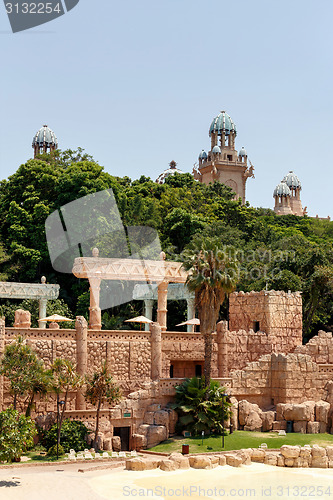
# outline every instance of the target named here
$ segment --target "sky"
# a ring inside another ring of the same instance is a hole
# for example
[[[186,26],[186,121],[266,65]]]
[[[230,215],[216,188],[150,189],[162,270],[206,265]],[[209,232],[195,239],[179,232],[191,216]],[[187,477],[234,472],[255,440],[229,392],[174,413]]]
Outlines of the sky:
[[[275,2],[264,0],[190,0],[121,0],[80,0],[79,4],[65,15],[40,27],[12,34],[4,6],[0,4],[1,103],[0,132],[0,179],[5,179],[34,154],[31,145],[33,135],[45,123],[57,134],[60,149],[82,147],[113,175],[135,178],[145,175],[155,180],[173,159],[184,172],[191,172],[201,150],[210,147],[208,132],[211,121],[223,109],[231,116],[237,127],[236,149],[244,145],[255,168],[255,178],[247,181],[247,199],[252,206],[274,207],[273,189],[291,169],[298,175],[302,184],[302,202],[311,216],[332,217],[332,146],[333,126],[332,79],[333,5],[331,0],[282,0]]]

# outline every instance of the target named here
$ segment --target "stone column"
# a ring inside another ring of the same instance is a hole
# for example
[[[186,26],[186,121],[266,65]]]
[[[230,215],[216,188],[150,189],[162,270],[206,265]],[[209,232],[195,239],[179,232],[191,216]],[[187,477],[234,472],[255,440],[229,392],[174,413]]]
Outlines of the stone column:
[[[47,316],[47,299],[43,299],[45,298],[39,300],[39,319],[44,318]],[[46,325],[47,323],[43,321],[44,322],[39,322],[39,328],[46,328]]]
[[[162,373],[162,345],[161,326],[155,322],[150,324],[151,340],[150,339],[151,347],[151,377],[153,381],[161,379]]]
[[[161,327],[162,331],[166,331],[167,327],[167,295],[168,283],[167,281],[163,281],[158,287],[158,300],[157,317],[157,321]]]
[[[1,318],[0,319],[0,359],[3,356],[5,347],[5,320]],[[4,408],[4,387],[3,376],[0,376],[0,410],[1,412]]]
[[[153,319],[153,310],[154,300],[149,299],[145,299],[147,300],[144,300],[145,308],[145,317],[151,320]],[[149,323],[145,324],[145,331],[149,331]]]
[[[218,377],[228,377],[228,346],[226,337],[228,329],[228,321],[220,321],[217,325],[217,330],[216,328],[217,335],[218,357]]]
[[[101,324],[101,310],[99,306],[99,302],[100,286],[101,279],[94,277],[89,278],[90,288],[90,305],[89,309],[90,313],[89,318],[89,328],[93,330],[101,330],[102,325]]]
[[[187,301],[187,320],[190,320],[194,318],[195,316],[195,301],[194,297],[192,298],[188,298]],[[194,332],[194,325],[187,325],[187,332]]]
[[[77,371],[83,378],[87,373],[88,349],[87,345],[88,333],[88,326],[87,322],[83,316],[77,316],[75,324],[76,336],[76,365]],[[85,410],[86,408],[85,400],[82,389],[78,389],[76,397],[76,410]]]

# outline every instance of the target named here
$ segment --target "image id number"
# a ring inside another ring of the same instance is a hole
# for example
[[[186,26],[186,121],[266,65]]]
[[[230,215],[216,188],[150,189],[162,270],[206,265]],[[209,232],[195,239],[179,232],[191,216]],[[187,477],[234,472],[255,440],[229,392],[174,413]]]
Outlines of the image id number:
[[[61,3],[54,4],[50,2],[43,3],[39,2],[39,3],[28,2],[20,4],[19,3],[15,3],[7,2],[6,7],[7,14],[49,14],[56,13],[61,14],[62,12]]]

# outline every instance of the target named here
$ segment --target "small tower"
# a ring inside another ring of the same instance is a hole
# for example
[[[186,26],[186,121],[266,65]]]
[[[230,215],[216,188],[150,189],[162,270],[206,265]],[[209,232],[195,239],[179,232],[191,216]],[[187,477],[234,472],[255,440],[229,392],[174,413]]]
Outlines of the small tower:
[[[237,134],[236,127],[232,119],[225,111],[222,111],[212,122],[209,131],[209,135],[211,139],[211,149],[207,154],[203,149],[199,156],[199,167],[193,169],[194,178],[203,183],[208,184],[216,180],[230,187],[235,193],[235,199],[242,198],[243,205],[245,202],[245,194],[246,182],[248,177],[254,177],[253,173],[254,169],[250,161],[250,168],[248,168],[248,158],[247,153],[243,146],[238,154],[235,148],[235,139]]]
[[[300,192],[302,188],[300,182],[298,178],[292,170],[285,176],[284,181],[290,189],[291,194],[290,203],[291,209],[293,214],[299,216],[303,216],[304,214],[300,197]]]
[[[46,153],[54,150],[58,148],[57,138],[55,134],[47,125],[43,125],[43,126],[36,134],[33,139],[32,146],[34,150],[34,158],[39,154]]]
[[[169,165],[169,168],[163,171],[158,177],[155,182],[160,183],[158,184],[163,184],[166,178],[170,176],[176,174],[174,173],[183,174],[184,172],[177,168],[177,164],[175,161],[171,161]]]
[[[290,203],[291,196],[291,192],[288,186],[284,180],[279,184],[277,185],[273,193],[273,196],[275,200],[275,204],[274,211],[279,215],[288,215],[293,213],[291,209],[291,201]]]

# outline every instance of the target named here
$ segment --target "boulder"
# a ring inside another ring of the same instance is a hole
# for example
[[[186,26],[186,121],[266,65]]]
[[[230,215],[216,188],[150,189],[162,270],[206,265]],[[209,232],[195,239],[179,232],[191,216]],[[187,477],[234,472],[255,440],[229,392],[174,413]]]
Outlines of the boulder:
[[[273,421],[273,425],[272,429],[275,430],[286,430],[287,428],[287,422],[284,420]]]
[[[281,454],[286,458],[284,459],[291,459],[298,458],[300,455],[300,447],[296,446],[288,445],[283,445],[280,449]]]
[[[318,422],[307,422],[307,433],[311,434],[315,434],[319,433],[320,425],[320,423]]]
[[[190,457],[189,458],[189,462],[191,467],[195,469],[210,469],[211,467],[211,463],[210,458],[204,455],[198,455]]]
[[[239,423],[241,426],[245,426],[247,418],[250,413],[252,404],[245,400],[241,400],[238,404],[238,415]]]
[[[317,422],[322,422],[326,424],[328,423],[328,420],[330,408],[330,403],[321,400],[321,401],[316,402],[315,407],[315,418]]]
[[[314,468],[328,468],[328,457],[326,456],[322,457],[314,457],[312,458],[311,467]]]
[[[262,417],[262,430],[263,432],[270,431],[273,429],[273,423],[275,420],[275,412],[273,411],[269,411],[265,412],[262,412],[261,419]]]
[[[251,463],[251,458],[252,450],[250,449],[240,449],[239,451],[238,449],[237,456],[239,456],[242,460],[242,464],[246,465],[250,465]]]
[[[126,470],[133,471],[141,471],[146,470],[146,465],[145,460],[144,460],[140,457],[136,457],[129,460],[126,460],[125,465]]]
[[[319,422],[319,433],[324,433],[328,432],[328,427],[330,426],[324,422]]]
[[[328,457],[329,461],[333,461],[333,446],[327,446],[326,449],[326,453]]]
[[[300,421],[294,421],[293,426],[293,431],[297,433],[299,433],[306,434],[307,430],[307,424],[311,422],[302,421],[302,420]]]
[[[121,451],[121,438],[118,436],[113,436],[112,439],[112,449],[117,452]]]
[[[277,464],[275,464],[279,467],[283,467],[285,466],[284,462],[285,462],[284,456],[280,453],[278,453],[277,456]]]
[[[112,438],[105,438],[103,441],[103,447],[102,449],[106,451],[112,451]]]
[[[220,455],[219,458],[219,465],[221,466],[225,466],[226,464],[226,459],[225,455]]]
[[[150,425],[148,430],[147,437],[147,447],[149,448],[155,446],[161,442],[167,439],[167,430],[165,426]]]
[[[145,412],[144,417],[144,424],[153,425],[154,423],[154,412]]]
[[[294,465],[294,463],[295,459],[291,458],[286,458],[285,457],[284,462],[285,467],[293,467]]]
[[[156,425],[163,425],[166,427],[170,426],[169,425],[169,415],[168,411],[164,410],[161,410],[154,413],[154,422],[152,422]]]
[[[230,425],[233,427],[233,430],[238,430],[238,402],[236,398],[235,397],[231,397],[230,400],[232,404],[231,409]]]
[[[159,466],[161,470],[166,471],[174,471],[178,469],[176,461],[165,459],[163,461],[162,459]]]
[[[266,454],[265,450],[257,448],[253,448],[251,454],[251,461],[253,462],[264,463],[265,458]]]
[[[210,456],[211,464],[212,468],[214,468],[218,466],[219,464],[219,456]]]
[[[227,465],[235,467],[239,467],[242,463],[242,457],[237,454],[227,454],[226,457],[226,461]]]
[[[288,421],[288,420],[297,421],[314,421],[315,411],[315,401],[307,401],[301,404],[297,404],[285,405],[283,411],[284,419]]]
[[[307,460],[308,461],[310,461],[312,456],[310,448],[303,448],[303,446],[300,450],[300,457]]]
[[[145,465],[146,469],[144,470],[152,470],[157,469],[160,465],[161,460],[152,458],[145,458],[144,461],[145,461]]]
[[[278,454],[273,452],[266,452],[266,454],[264,462],[265,464],[270,465],[276,466],[278,461]]]
[[[259,431],[260,433],[262,426],[262,420],[258,413],[255,411],[251,411],[249,415],[247,416],[246,421],[246,425],[244,426],[244,430],[247,431]]]
[[[174,452],[169,455],[169,460],[175,462],[176,464],[176,468],[179,469],[188,469],[190,466],[188,457],[183,456],[181,453],[178,453]]]
[[[147,437],[141,434],[133,434],[132,437],[132,448],[136,450],[143,449],[145,449],[147,446]]]
[[[313,459],[318,458],[322,458],[327,456],[326,453],[326,449],[317,445],[313,445],[311,452],[312,453],[312,457]]]

